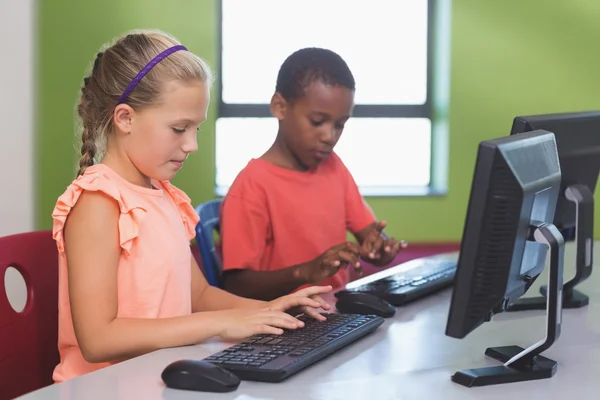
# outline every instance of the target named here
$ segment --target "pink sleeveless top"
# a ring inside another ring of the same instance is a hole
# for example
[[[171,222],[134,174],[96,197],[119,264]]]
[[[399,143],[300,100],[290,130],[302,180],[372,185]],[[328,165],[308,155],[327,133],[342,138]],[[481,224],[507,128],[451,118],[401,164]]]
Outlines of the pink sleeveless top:
[[[111,365],[115,362],[91,364],[83,358],[74,333],[69,300],[67,265],[63,235],[63,228],[69,213],[83,191],[100,191],[111,197],[117,202],[121,212],[118,223],[121,252],[118,268],[118,317],[137,318],[164,318],[191,314],[191,254],[189,243],[194,236],[196,223],[200,220],[184,192],[167,182],[153,182],[156,189],[144,188],[130,183],[104,164],[96,164],[86,169],[84,175],[78,177],[58,199],[53,214],[53,234],[59,253],[59,301],[58,346],[60,354],[60,362],[52,376],[57,383]]]

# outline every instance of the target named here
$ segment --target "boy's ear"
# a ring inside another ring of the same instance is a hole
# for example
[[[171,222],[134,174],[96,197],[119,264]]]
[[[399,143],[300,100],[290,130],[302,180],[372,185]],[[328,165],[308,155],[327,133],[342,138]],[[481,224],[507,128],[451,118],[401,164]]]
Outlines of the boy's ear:
[[[282,97],[280,93],[275,92],[271,99],[270,105],[270,109],[273,116],[279,120],[283,120],[287,109],[288,105],[287,101]]]
[[[119,132],[127,134],[131,132],[131,122],[134,116],[135,112],[132,107],[126,104],[119,104],[115,109],[113,115],[113,122],[115,126]]]

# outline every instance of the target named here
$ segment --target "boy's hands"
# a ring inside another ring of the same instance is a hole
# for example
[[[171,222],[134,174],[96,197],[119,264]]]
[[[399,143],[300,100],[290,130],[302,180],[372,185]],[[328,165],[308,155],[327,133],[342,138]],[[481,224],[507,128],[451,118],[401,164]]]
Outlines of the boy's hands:
[[[299,276],[302,281],[308,283],[316,284],[337,273],[340,267],[346,267],[350,265],[360,271],[359,252],[358,244],[351,242],[345,242],[332,247],[315,259],[305,264],[301,265],[298,271]]]
[[[378,221],[375,225],[367,234],[360,247],[359,253],[361,258],[374,264],[381,265],[387,265],[394,259],[401,249],[407,248],[407,243],[404,241],[397,241],[396,239],[388,237],[383,231],[387,224],[385,221]]]
[[[303,313],[318,320],[323,320],[327,319],[315,310],[321,308],[328,311],[332,307],[322,299],[320,295],[328,292],[332,290],[332,286],[313,286],[298,291],[289,295],[283,296],[270,302],[268,306],[270,309],[278,311],[289,311],[293,309],[294,314],[298,314]]]
[[[383,231],[387,224],[385,221],[379,221],[367,232],[360,246],[356,243],[348,241],[334,246],[315,259],[299,266],[297,273],[298,277],[302,282],[312,284],[317,284],[322,281],[338,272],[339,268],[343,267],[352,266],[360,273],[361,269],[360,258],[373,264],[382,266],[390,263],[396,256],[400,250],[407,247],[406,241],[398,241],[387,236]]]

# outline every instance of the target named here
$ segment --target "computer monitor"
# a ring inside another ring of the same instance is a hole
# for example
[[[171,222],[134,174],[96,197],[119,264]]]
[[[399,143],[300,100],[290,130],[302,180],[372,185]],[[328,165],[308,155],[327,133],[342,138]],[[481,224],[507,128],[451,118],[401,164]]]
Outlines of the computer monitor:
[[[501,366],[457,371],[451,379],[455,382],[469,387],[553,377],[557,363],[539,354],[549,348],[560,335],[564,240],[558,229],[552,224],[561,183],[561,172],[554,135],[548,131],[537,130],[530,132],[481,142],[478,151],[446,328],[446,336],[462,338],[498,313],[505,311],[506,307],[524,294],[544,269],[547,253],[550,248],[550,260],[547,311],[547,338],[526,349],[516,346],[509,346],[488,348],[485,354],[505,364]]]
[[[576,240],[576,261],[574,277],[565,283],[563,289],[563,308],[578,308],[589,304],[589,297],[573,288],[592,274],[594,221],[594,193],[600,169],[600,111],[553,114],[515,117],[510,135],[541,129],[554,133],[557,144],[562,176],[561,189],[553,224],[561,231],[566,241]],[[544,309],[546,302],[545,296],[546,286],[540,288],[543,297],[524,298],[509,307],[509,311]]]

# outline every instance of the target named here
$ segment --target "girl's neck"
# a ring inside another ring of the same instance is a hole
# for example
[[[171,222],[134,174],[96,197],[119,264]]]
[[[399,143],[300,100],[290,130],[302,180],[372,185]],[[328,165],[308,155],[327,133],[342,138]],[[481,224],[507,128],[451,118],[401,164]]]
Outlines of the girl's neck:
[[[130,160],[121,160],[121,157],[112,156],[107,150],[101,162],[109,167],[130,183],[145,188],[154,189],[150,178],[141,173],[133,164]]]

